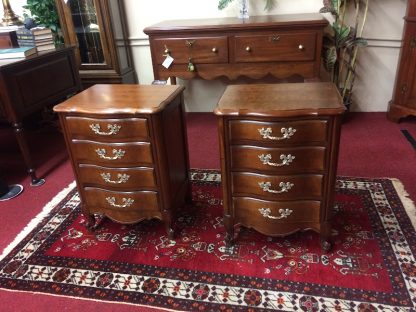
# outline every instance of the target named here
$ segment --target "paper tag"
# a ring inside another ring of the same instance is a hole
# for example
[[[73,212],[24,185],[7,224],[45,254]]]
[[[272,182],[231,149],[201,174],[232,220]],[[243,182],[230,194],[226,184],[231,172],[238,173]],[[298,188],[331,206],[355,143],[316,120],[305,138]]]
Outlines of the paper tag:
[[[165,57],[167,58],[163,61],[162,66],[164,66],[167,70],[170,67],[174,60],[169,54]]]

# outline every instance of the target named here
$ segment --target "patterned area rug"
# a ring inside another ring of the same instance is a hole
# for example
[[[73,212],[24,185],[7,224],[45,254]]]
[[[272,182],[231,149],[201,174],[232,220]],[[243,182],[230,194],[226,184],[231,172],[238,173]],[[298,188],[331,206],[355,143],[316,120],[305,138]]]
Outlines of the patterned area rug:
[[[318,234],[310,231],[295,234],[282,238],[269,238],[244,227],[239,231],[236,245],[231,249],[224,248],[221,199],[219,171],[192,170],[193,204],[182,212],[176,222],[177,236],[175,241],[168,241],[162,223],[154,220],[126,226],[103,219],[94,235],[84,229],[84,219],[79,210],[79,198],[73,185],[45,209],[43,216],[37,218],[31,227],[5,250],[0,262],[0,288],[65,296],[153,306],[166,309],[184,311],[265,311],[269,310],[288,311],[412,311],[416,305],[416,266],[415,262],[416,234],[403,203],[415,214],[413,204],[398,192],[394,185],[401,185],[397,180],[339,177],[337,181],[334,225],[332,234],[334,245],[329,254],[321,253]]]

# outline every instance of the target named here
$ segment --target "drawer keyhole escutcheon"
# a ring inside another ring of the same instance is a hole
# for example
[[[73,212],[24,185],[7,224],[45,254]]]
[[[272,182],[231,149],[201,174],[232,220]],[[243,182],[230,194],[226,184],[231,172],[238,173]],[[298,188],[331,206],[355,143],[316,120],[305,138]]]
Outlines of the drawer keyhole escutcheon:
[[[266,154],[268,155],[260,154],[262,155],[258,155],[258,156],[260,160],[263,164],[271,166],[278,167],[286,165],[290,165],[295,158],[295,156],[293,156],[290,154],[287,155],[283,154],[280,155],[280,160],[282,160],[282,162],[280,163],[275,163],[271,162],[272,158],[271,154]]]
[[[105,182],[113,184],[117,184],[126,183],[130,177],[129,175],[125,174],[118,173],[117,176],[118,180],[111,180],[111,174],[109,173],[100,173],[101,176]]]
[[[276,42],[280,41],[280,36],[273,36],[271,37],[270,38],[271,43],[272,42]]]
[[[125,208],[130,206],[134,203],[134,199],[128,198],[122,198],[122,204],[116,204],[115,201],[115,197],[106,197],[106,199],[109,204],[114,207],[121,208]]]
[[[272,183],[270,182],[260,182],[258,183],[261,188],[264,192],[275,193],[273,194],[278,194],[282,193],[287,192],[294,186],[294,184],[290,182],[283,182],[283,181],[279,183],[279,186],[280,190],[277,190],[271,189]]]
[[[116,124],[108,124],[107,126],[108,132],[102,132],[101,130],[101,126],[98,124],[90,124],[89,126],[94,133],[100,135],[105,136],[114,135],[118,133],[121,128],[121,126]]]
[[[259,211],[262,216],[266,218],[273,219],[281,219],[286,218],[291,214],[293,213],[293,210],[289,209],[279,209],[279,216],[272,216],[271,213],[271,209],[269,208],[260,208]]]
[[[196,41],[197,40],[186,40],[185,44],[190,48],[193,46]]]
[[[281,140],[288,139],[293,136],[296,131],[296,129],[291,127],[287,128],[283,127],[281,128],[281,132],[283,135],[279,137],[275,136],[271,136],[272,132],[272,128],[268,127],[269,128],[264,128],[264,127],[260,129],[258,129],[258,130],[260,134],[264,139],[277,140]]]
[[[120,149],[119,150],[115,149],[114,148],[112,152],[114,156],[106,156],[106,150],[102,148],[103,149],[97,149],[95,150],[98,156],[103,159],[111,160],[115,160],[120,159],[125,155],[125,151]]]

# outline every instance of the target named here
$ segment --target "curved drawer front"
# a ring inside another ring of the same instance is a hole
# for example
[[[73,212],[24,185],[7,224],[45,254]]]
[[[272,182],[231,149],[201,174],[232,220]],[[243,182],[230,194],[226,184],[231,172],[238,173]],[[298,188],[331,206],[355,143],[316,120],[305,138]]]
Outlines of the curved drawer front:
[[[300,201],[274,202],[255,199],[247,197],[234,197],[233,200],[235,225],[239,223],[245,226],[254,228],[265,234],[273,235],[274,234],[288,234],[288,229],[283,228],[284,224],[296,224],[293,230],[304,227],[302,225],[303,222],[307,228],[313,223],[319,223],[320,219],[320,201]]]
[[[295,121],[273,122],[266,122],[243,120],[231,120],[229,123],[230,139],[232,143],[241,140],[247,140],[274,144],[278,145],[293,144],[297,144],[301,143],[305,145],[316,144],[324,144],[327,140],[327,130],[328,124],[327,120],[313,120]]]
[[[77,139],[87,139],[101,141],[113,141],[144,140],[148,140],[149,134],[147,120],[143,118],[110,119],[98,119],[82,117],[70,117],[66,117],[67,125],[72,138]]]
[[[123,166],[127,167],[132,164],[135,166],[142,165],[152,165],[153,161],[150,143],[145,142],[133,143],[102,143],[90,141],[76,140],[72,140],[72,150],[74,158],[79,162],[87,163],[100,164],[113,167],[118,167]]]
[[[101,209],[121,211],[158,211],[158,196],[157,192],[151,191],[122,192],[112,191],[98,188],[88,187],[84,188],[85,204],[90,208],[97,207],[95,208]]]
[[[322,195],[322,187],[323,175],[290,175],[286,176],[266,175],[261,174],[232,172],[231,176],[232,180],[232,192],[234,196],[248,196],[253,195],[272,200],[283,200],[316,199],[320,200]]]
[[[284,61],[310,61],[315,59],[316,33],[312,32],[311,33],[278,32],[270,34],[253,35],[235,36],[235,62],[251,62]]]
[[[143,167],[123,168],[111,168],[84,164],[80,164],[78,169],[80,182],[84,184],[104,186],[102,187],[117,189],[152,189],[156,188],[156,182],[154,168]]]
[[[190,57],[192,62],[197,64],[219,63],[228,63],[228,38],[225,36],[219,36],[217,37],[199,37],[177,38],[173,38],[153,39],[153,56],[157,64],[162,64],[168,53],[174,60],[174,64],[188,64]]]
[[[304,147],[282,148],[266,148],[254,146],[243,145],[231,146],[231,166],[233,170],[263,170],[272,171],[278,173],[303,173],[307,172],[324,171],[325,147]]]

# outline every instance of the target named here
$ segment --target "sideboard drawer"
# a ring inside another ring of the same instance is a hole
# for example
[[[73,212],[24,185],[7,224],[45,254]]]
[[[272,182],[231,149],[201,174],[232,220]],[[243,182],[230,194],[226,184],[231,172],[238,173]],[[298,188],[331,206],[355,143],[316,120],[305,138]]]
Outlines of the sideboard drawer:
[[[320,143],[322,144],[327,141],[327,130],[328,124],[327,120],[314,120],[292,121],[270,122],[265,122],[245,120],[233,120],[229,121],[230,137],[232,143],[241,140],[257,141],[277,144],[284,144],[301,143],[307,145]]]
[[[137,140],[139,139],[148,140],[149,134],[147,119],[143,118],[106,119],[101,119],[82,117],[67,116],[66,118],[68,127],[72,138],[79,139],[88,139],[102,141],[112,141]]]
[[[214,63],[228,63],[228,41],[227,36],[219,36],[217,37],[200,37],[178,38],[171,38],[155,39],[153,40],[155,60],[157,64],[162,64],[165,59],[168,52],[174,60],[174,64],[188,64],[191,58],[193,63],[207,64]]]
[[[285,61],[313,61],[315,57],[316,33],[287,33],[278,32],[271,34],[235,36],[235,62],[262,62]]]

